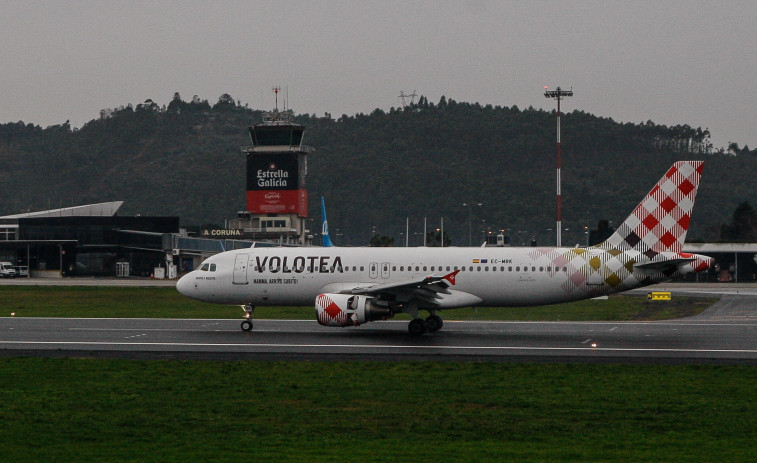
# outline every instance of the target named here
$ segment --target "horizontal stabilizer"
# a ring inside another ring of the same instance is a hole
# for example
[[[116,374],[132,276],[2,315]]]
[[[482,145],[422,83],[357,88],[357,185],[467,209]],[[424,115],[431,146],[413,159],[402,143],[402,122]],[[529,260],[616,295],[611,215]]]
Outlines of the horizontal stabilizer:
[[[635,269],[647,270],[667,274],[675,272],[679,266],[693,262],[697,259],[693,257],[689,258],[678,258],[640,264],[634,264]]]

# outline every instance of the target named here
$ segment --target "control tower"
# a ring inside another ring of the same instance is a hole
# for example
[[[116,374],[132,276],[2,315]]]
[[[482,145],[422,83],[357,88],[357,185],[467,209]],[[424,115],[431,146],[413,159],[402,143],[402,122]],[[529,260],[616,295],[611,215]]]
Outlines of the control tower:
[[[264,113],[263,122],[250,127],[251,146],[243,148],[247,164],[247,182],[246,210],[238,213],[238,218],[230,221],[229,228],[241,229],[244,237],[260,241],[273,241],[281,244],[306,245],[306,221],[308,214],[308,195],[306,187],[307,163],[308,156],[315,149],[302,144],[305,127],[293,121],[293,112],[289,110],[281,111],[277,108],[271,112]]]

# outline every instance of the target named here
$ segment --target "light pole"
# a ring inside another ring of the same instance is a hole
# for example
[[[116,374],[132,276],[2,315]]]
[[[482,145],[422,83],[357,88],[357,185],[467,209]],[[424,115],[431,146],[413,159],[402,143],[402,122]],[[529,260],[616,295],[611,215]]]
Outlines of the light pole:
[[[472,206],[482,206],[482,203],[463,203],[463,207],[467,207],[469,211],[469,247],[472,246]]]
[[[556,90],[550,92],[546,86],[544,96],[547,98],[553,98],[557,100],[557,184],[557,215],[556,236],[557,246],[561,247],[561,230],[562,232],[561,219],[561,134],[560,123],[561,119],[560,102],[563,98],[573,96],[572,88],[569,90],[563,90],[558,86]]]

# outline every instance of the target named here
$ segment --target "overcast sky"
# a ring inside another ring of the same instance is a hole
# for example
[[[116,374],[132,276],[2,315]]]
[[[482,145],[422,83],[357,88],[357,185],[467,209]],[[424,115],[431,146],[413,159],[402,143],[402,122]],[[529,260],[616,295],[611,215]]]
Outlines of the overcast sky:
[[[564,102],[563,111],[581,110],[624,122],[652,121],[668,125],[683,124],[710,129],[716,148],[733,141],[757,149],[757,2],[753,1],[516,1],[256,1],[34,1],[0,0],[0,123],[20,121],[46,126],[70,121],[76,128],[99,116],[99,110],[152,99],[161,106],[168,103],[177,90],[185,101],[197,95],[213,104],[223,92],[259,110],[273,107],[272,86],[288,87],[289,105],[296,113],[331,114],[335,117],[397,106],[400,92],[421,94],[436,103],[442,95],[455,100],[487,104],[554,109],[556,103],[543,97],[544,86],[573,88],[575,95]]]

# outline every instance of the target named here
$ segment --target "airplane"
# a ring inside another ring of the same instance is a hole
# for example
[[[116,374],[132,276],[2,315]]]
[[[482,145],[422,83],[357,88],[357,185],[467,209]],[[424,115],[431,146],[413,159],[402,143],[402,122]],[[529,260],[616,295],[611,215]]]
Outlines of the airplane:
[[[332,327],[348,327],[391,318],[400,313],[410,314],[409,333],[415,335],[439,331],[443,325],[440,311],[465,307],[531,306],[561,303],[608,295],[661,282],[676,276],[707,270],[713,264],[712,257],[682,252],[704,163],[700,161],[681,161],[675,163],[607,240],[597,245],[584,247],[428,247],[402,248],[356,247],[248,248],[223,252],[208,258],[196,269],[177,281],[177,290],[185,296],[202,301],[241,306],[245,312],[241,328],[250,331],[255,306],[314,305],[317,323]],[[420,316],[421,311],[429,312],[425,319]]]

